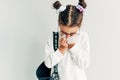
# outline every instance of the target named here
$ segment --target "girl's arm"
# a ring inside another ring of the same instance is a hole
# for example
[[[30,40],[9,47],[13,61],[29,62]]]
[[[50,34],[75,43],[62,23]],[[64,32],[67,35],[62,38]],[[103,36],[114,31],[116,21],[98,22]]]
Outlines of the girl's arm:
[[[71,57],[72,55],[73,60],[77,66],[80,66],[78,67],[86,69],[88,67],[89,61],[89,41],[88,36],[84,38],[87,38],[85,39],[84,40],[83,42],[79,44],[80,43],[75,44],[71,49],[68,50],[71,52]]]
[[[45,60],[45,65],[49,68],[51,68],[57,64],[62,60],[63,56],[63,55],[58,48],[56,51],[54,51],[53,46],[53,41],[51,40],[53,40],[51,36],[51,39],[49,38],[46,44],[45,51],[45,57],[44,62]]]

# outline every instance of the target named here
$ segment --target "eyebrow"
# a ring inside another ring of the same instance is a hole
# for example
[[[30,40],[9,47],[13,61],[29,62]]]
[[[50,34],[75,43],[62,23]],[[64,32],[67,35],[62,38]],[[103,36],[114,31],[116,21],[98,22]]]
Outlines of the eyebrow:
[[[60,31],[66,34],[76,34],[76,32],[67,33],[63,31]]]

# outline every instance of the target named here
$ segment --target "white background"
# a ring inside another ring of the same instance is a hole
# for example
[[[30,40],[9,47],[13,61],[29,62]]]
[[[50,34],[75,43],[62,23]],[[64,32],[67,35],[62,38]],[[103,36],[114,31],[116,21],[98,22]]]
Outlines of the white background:
[[[53,29],[54,31],[57,27],[57,16],[56,12],[52,7],[52,3],[56,0],[0,0],[0,80],[37,80],[35,72],[38,66],[42,61],[44,57],[44,46],[48,36]],[[120,8],[119,10],[120,4],[119,6],[120,1],[118,0],[88,0],[86,1],[88,5],[86,10],[84,14],[84,19],[81,30],[82,29],[89,33],[90,43],[90,50],[91,48],[90,57],[90,64],[88,69],[86,70],[87,74],[88,80],[120,80],[120,57],[120,25]],[[78,0],[59,0],[61,1],[63,5],[70,4],[76,4]]]

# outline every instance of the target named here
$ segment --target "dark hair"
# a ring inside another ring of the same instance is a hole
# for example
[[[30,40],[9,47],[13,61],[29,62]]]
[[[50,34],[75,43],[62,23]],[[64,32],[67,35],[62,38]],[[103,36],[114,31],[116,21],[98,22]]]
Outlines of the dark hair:
[[[81,12],[75,7],[77,6],[71,5],[67,5],[65,10],[59,13],[58,24],[61,25],[72,27],[77,26],[79,26],[79,28],[82,21],[83,17],[83,12]],[[57,10],[63,5],[58,1],[56,1],[53,5],[53,7]],[[84,8],[86,8],[86,2],[85,4],[84,0],[79,0],[79,3],[78,4],[80,5]]]

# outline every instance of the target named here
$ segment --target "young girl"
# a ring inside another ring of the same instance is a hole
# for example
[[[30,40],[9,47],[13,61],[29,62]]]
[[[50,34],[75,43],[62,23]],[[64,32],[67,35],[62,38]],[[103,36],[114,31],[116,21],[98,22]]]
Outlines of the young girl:
[[[89,40],[88,36],[86,32],[80,31],[81,26],[80,28],[82,21],[85,7],[86,9],[86,2],[85,4],[84,0],[79,0],[79,1],[78,5],[72,5],[62,6],[60,2],[58,1],[56,1],[53,5],[53,6],[57,11],[59,14],[58,23],[60,30],[59,32],[60,36],[59,41],[59,45],[58,49],[54,52],[53,45],[53,38],[51,35],[47,42],[45,49],[45,54],[46,52],[45,59],[45,64],[48,68],[52,68],[51,74],[53,72],[53,68],[57,63],[58,65],[58,71],[59,79],[62,80],[87,80],[85,70],[88,66],[89,62]]]

